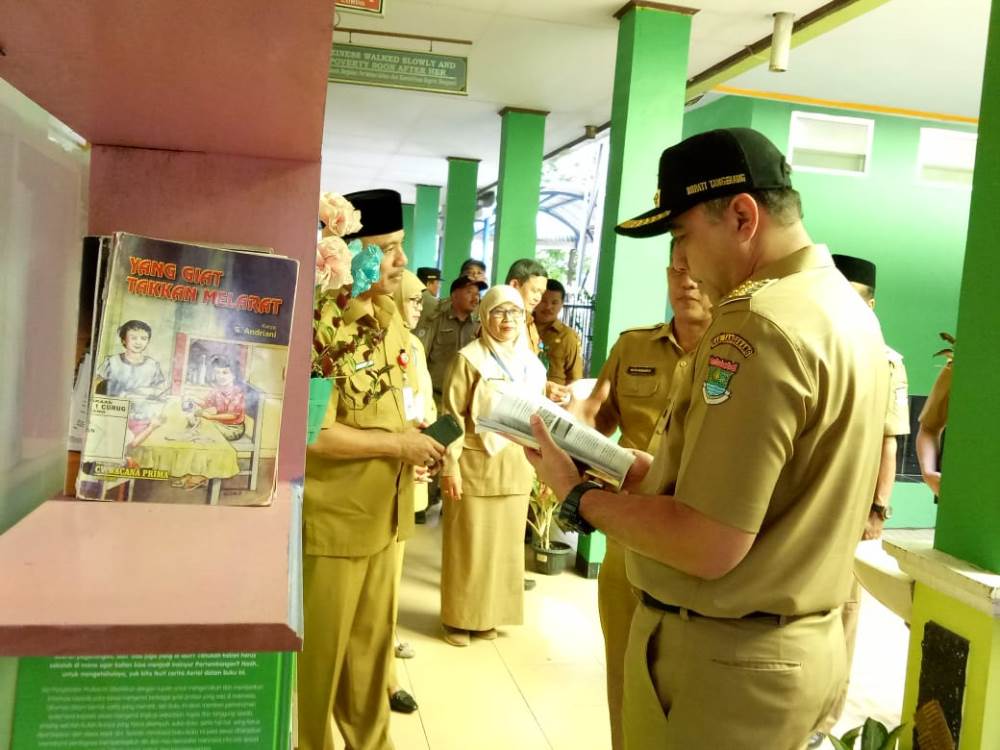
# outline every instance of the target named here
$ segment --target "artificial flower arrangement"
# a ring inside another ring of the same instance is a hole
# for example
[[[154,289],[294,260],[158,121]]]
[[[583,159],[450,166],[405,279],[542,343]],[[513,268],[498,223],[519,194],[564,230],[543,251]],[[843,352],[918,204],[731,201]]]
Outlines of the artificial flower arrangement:
[[[317,244],[310,393],[310,443],[317,436],[334,380],[350,377],[362,370],[370,380],[362,398],[365,405],[389,392],[391,387],[386,376],[392,367],[391,363],[379,369],[361,367],[360,363],[368,362],[382,342],[384,331],[374,326],[359,323],[357,332],[350,337],[337,336],[349,300],[369,290],[379,278],[383,252],[377,245],[362,246],[360,239],[346,244],[342,236],[357,233],[362,227],[360,213],[342,196],[332,193],[325,193],[320,196],[319,216],[323,226],[323,236]]]

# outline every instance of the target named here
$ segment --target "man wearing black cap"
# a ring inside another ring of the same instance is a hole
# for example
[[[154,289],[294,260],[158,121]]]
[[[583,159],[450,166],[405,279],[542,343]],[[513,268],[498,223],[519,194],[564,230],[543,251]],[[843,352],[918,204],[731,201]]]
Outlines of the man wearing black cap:
[[[844,674],[844,644],[839,609],[850,592],[854,549],[868,513],[889,389],[883,342],[877,320],[835,268],[827,250],[813,246],[801,221],[801,208],[784,157],[764,136],[750,129],[724,129],[696,135],[662,152],[655,208],[618,226],[618,233],[641,238],[673,233],[673,263],[689,272],[715,302],[713,320],[698,347],[655,457],[639,452],[621,495],[582,480],[574,463],[555,446],[539,418],[531,420],[541,451],[528,451],[541,479],[564,499],[558,515],[565,525],[583,532],[598,527],[627,547],[627,576],[642,598],[632,621],[626,657],[624,719],[627,748],[800,748],[830,709]]]
[[[891,515],[890,503],[896,472],[897,436],[910,434],[907,377],[902,355],[887,346],[886,353],[890,376],[888,407],[886,414],[878,475],[862,540],[880,539],[884,523]],[[860,601],[860,585],[855,577],[850,594],[842,609],[842,619],[845,636],[847,670],[837,700],[825,720],[811,739],[809,748],[820,747],[825,738],[823,733],[831,730],[840,718],[846,704],[851,666],[855,649]],[[871,309],[875,310],[876,267],[874,263],[861,258],[835,253],[832,257],[837,268]]]
[[[430,373],[436,402],[439,402],[447,370],[458,351],[474,339],[478,330],[478,323],[473,314],[479,303],[480,293],[488,288],[486,282],[473,280],[466,276],[460,276],[450,285],[450,296],[425,320],[421,319],[415,333],[424,345],[427,355],[428,369]]]
[[[361,212],[362,230],[344,240],[361,238],[364,245],[378,245],[383,251],[379,281],[348,303],[335,336],[351,342],[364,329],[381,341],[370,355],[360,353],[357,374],[336,380],[320,436],[307,450],[303,512],[304,531],[303,594],[305,619],[304,646],[298,668],[299,750],[325,750],[333,718],[349,748],[392,748],[389,736],[388,674],[392,655],[396,541],[405,539],[413,532],[413,466],[433,466],[443,457],[443,446],[420,432],[406,411],[404,395],[409,338],[390,296],[400,283],[407,260],[402,248],[402,211],[399,193],[388,190],[373,190],[344,196]]]
[[[437,303],[440,289],[442,275],[440,269],[429,267],[421,267],[416,270],[416,275],[421,282],[425,285],[424,296],[424,302],[425,306],[430,303]]]

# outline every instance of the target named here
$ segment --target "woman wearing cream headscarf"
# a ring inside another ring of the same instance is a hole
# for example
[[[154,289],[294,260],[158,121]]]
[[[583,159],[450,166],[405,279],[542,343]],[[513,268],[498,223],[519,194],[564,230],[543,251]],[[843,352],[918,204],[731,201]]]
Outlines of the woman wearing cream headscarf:
[[[410,332],[409,361],[405,369],[407,385],[412,392],[404,396],[404,404],[408,411],[407,417],[418,424],[430,424],[436,419],[437,413],[432,394],[432,386],[423,345],[412,332],[421,315],[425,285],[410,271],[404,269],[400,285],[394,293],[393,299],[404,325]],[[418,707],[413,697],[400,687],[393,659],[391,663],[388,683],[390,706],[392,710],[402,713],[412,713]],[[429,473],[427,467],[413,467],[416,480],[408,485],[414,494],[414,510],[419,513],[427,509]],[[406,542],[396,541],[396,594],[393,600],[392,614],[394,629],[398,614],[398,595]],[[397,635],[394,656],[401,658],[412,658],[415,654],[409,643],[399,641]]]
[[[545,369],[531,349],[526,335],[524,304],[517,290],[502,284],[486,292],[478,308],[482,327],[478,338],[458,352],[447,376],[442,398],[443,408],[457,417],[464,429],[464,437],[452,443],[445,456],[441,484],[444,500],[441,593],[441,616],[447,642],[456,646],[469,646],[470,635],[490,640],[497,637],[497,625],[519,624],[523,621],[524,525],[534,473],[521,447],[494,433],[476,434],[475,418],[489,408],[489,402],[498,389],[511,388],[526,394],[545,395]]]

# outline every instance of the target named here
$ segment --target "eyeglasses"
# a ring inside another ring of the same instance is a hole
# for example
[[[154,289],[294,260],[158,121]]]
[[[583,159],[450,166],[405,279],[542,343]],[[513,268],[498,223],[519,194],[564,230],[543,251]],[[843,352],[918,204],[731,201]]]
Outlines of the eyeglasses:
[[[501,319],[506,319],[516,321],[522,319],[524,315],[523,310],[512,308],[505,309],[494,309],[489,312],[489,317],[500,320]]]

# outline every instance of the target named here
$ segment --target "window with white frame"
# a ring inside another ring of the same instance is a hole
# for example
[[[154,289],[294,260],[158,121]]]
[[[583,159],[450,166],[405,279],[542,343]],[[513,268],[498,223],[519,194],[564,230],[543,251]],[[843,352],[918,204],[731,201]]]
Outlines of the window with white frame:
[[[917,170],[919,180],[929,183],[949,185],[970,186],[972,181],[977,140],[977,133],[938,128],[920,128]]]
[[[804,171],[814,171],[838,174],[863,175],[867,173],[871,155],[874,120],[861,118],[834,116],[822,114],[794,111],[791,116],[789,150],[789,161],[794,168]]]

